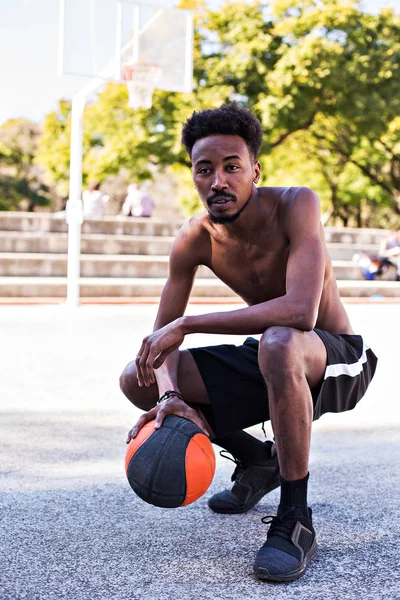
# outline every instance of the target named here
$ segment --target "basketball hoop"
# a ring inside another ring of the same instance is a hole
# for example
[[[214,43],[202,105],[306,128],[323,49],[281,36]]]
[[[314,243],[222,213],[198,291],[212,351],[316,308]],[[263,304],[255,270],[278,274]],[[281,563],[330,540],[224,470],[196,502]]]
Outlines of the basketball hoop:
[[[153,63],[143,62],[136,62],[132,63],[125,63],[122,67],[122,78],[128,87],[129,97],[128,105],[134,109],[142,108],[149,109],[152,105],[152,99],[156,84],[161,74],[162,68],[158,65]]]

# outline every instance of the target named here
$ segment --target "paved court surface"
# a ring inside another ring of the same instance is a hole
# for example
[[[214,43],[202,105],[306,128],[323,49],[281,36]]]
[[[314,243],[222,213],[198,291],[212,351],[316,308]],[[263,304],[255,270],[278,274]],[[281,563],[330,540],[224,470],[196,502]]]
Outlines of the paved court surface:
[[[60,306],[44,307],[0,307],[2,385],[0,411],[2,451],[0,455],[0,600],[126,600],[221,600],[274,599],[319,600],[400,599],[400,578],[398,566],[400,460],[399,355],[400,306],[348,305],[354,328],[362,333],[380,358],[379,370],[364,400],[349,414],[324,416],[314,427],[311,462],[310,497],[319,544],[319,555],[302,580],[289,584],[272,584],[255,581],[251,571],[255,553],[265,540],[266,528],[259,518],[276,510],[279,495],[277,489],[245,516],[213,515],[207,508],[205,498],[228,484],[232,464],[219,458],[217,475],[206,497],[186,508],[173,510],[156,509],[140,501],[129,488],[123,470],[126,431],[135,421],[139,412],[130,407],[118,388],[118,376],[124,365],[135,355],[142,337],[151,329],[156,306],[85,307],[72,311]],[[241,337],[197,336],[188,337],[186,345],[240,341]],[[193,306],[191,312],[212,311],[210,306]],[[260,428],[253,428],[254,434],[262,436]]]

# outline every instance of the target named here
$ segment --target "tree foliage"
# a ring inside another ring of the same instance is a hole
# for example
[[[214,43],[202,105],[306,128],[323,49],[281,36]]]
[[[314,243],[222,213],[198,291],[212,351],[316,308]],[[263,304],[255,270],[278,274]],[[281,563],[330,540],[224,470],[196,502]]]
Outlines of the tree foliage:
[[[58,109],[49,113],[45,118],[42,128],[42,132],[35,159],[36,163],[44,167],[46,175],[46,182],[54,187],[59,196],[64,197],[68,196],[68,186],[70,155],[71,112],[71,102],[67,100],[60,100],[58,104]]]
[[[398,91],[400,83],[400,18],[389,9],[375,16],[360,11],[352,0],[345,3],[334,0],[293,2],[276,0],[273,4],[274,14],[279,18],[275,29],[284,40],[281,50],[281,56],[269,78],[269,95],[258,104],[269,132],[270,147],[274,148],[283,143],[294,132],[304,132],[304,139],[311,143],[305,154],[312,155],[318,149],[317,159],[333,193],[332,212],[345,223],[354,215],[358,224],[363,224],[362,207],[364,202],[365,224],[369,223],[376,214],[376,207],[382,207],[386,220],[389,206],[394,214],[400,214],[399,146],[400,138],[399,120],[400,98]],[[345,187],[358,179],[358,186],[351,185],[353,194]],[[354,180],[345,177],[350,172]]]
[[[38,126],[26,119],[10,119],[0,127],[0,210],[16,210],[22,206],[26,209],[32,211],[37,206],[47,206],[52,202],[48,187],[43,182],[41,173],[34,163],[40,131]]]

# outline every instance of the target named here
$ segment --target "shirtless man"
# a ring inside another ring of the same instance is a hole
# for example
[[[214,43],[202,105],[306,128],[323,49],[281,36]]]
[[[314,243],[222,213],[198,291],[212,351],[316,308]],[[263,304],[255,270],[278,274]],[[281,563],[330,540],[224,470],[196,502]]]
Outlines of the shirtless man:
[[[238,513],[247,511],[272,489],[281,485],[281,495],[276,518],[271,518],[267,540],[256,556],[254,570],[257,577],[274,581],[290,581],[302,575],[316,551],[316,540],[307,499],[308,465],[312,422],[326,412],[337,412],[352,409],[363,395],[375,371],[377,359],[359,335],[355,335],[340,299],[320,220],[320,203],[316,194],[308,188],[256,187],[260,177],[260,165],[257,159],[262,139],[261,125],[252,113],[235,105],[225,105],[220,108],[194,113],[184,126],[182,140],[191,159],[194,185],[206,210],[188,220],[178,234],[171,252],[169,277],[162,294],[153,333],[145,337],[135,361],[128,364],[121,376],[121,389],[134,405],[146,411],[128,434],[128,442],[148,420],[156,419],[155,428],[159,427],[166,416],[173,414],[192,420],[208,433],[213,441],[233,454],[237,466],[233,476],[234,488],[215,494],[208,503],[215,512]],[[249,305],[241,309],[194,316],[184,315],[198,265],[206,265]],[[226,345],[179,351],[185,336],[192,333],[235,334],[261,334],[260,341],[248,337],[242,346]],[[258,440],[242,429],[271,419],[276,445]]]

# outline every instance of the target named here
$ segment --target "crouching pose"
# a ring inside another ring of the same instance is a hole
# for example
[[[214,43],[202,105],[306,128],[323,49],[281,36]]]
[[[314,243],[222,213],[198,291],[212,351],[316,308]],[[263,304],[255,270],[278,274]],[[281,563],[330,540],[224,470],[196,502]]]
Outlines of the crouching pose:
[[[177,235],[170,257],[169,277],[163,291],[153,332],[144,339],[135,361],[128,364],[121,376],[121,389],[134,405],[146,411],[128,434],[128,442],[148,420],[155,419],[158,428],[165,416],[173,414],[192,420],[207,432],[213,441],[232,454],[236,463],[232,489],[219,492],[209,500],[210,509],[223,513],[244,513],[280,484],[280,501],[276,516],[271,519],[266,541],[255,558],[254,570],[257,577],[274,581],[290,581],[302,575],[316,551],[316,537],[307,500],[311,423],[327,412],[352,410],[364,394],[374,374],[377,360],[360,335],[355,335],[340,299],[320,220],[320,201],[309,188],[257,187],[260,177],[260,165],[257,159],[262,139],[261,125],[251,112],[233,105],[224,105],[217,109],[194,113],[184,126],[182,140],[192,162],[193,182],[206,211],[187,220]],[[184,315],[198,265],[206,265],[249,305],[241,309],[194,316]],[[261,335],[260,341],[248,336],[241,347],[227,344],[179,351],[185,336],[192,333]],[[276,443],[260,441],[242,430],[270,419]]]

